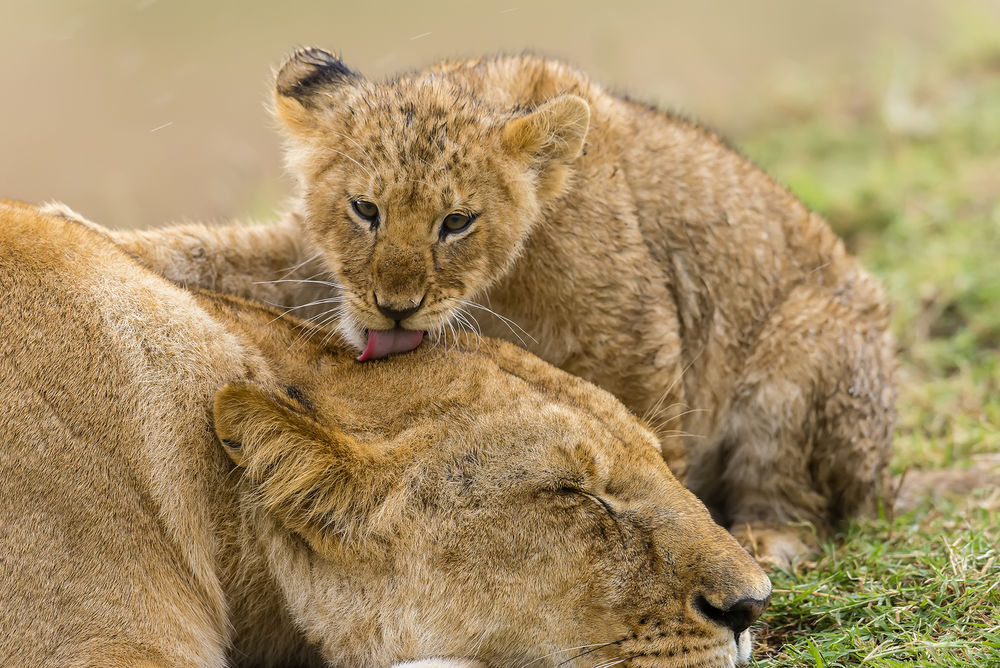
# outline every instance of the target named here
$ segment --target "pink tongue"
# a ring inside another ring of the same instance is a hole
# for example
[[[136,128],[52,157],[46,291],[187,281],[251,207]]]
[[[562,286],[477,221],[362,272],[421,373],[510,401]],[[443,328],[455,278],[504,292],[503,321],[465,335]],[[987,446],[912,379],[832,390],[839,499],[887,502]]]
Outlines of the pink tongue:
[[[397,329],[387,330],[368,330],[367,345],[357,360],[362,362],[374,359],[380,359],[392,354],[411,351],[421,343],[423,336],[423,331]]]

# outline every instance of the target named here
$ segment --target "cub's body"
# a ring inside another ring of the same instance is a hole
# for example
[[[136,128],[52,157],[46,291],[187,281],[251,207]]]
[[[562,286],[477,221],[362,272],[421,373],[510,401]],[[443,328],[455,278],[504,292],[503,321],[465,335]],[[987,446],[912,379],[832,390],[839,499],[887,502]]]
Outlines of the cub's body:
[[[871,502],[887,461],[894,418],[894,350],[887,331],[888,310],[880,287],[848,254],[824,221],[713,134],[674,116],[609,94],[578,71],[554,61],[524,56],[442,64],[383,83],[371,83],[325,52],[311,49],[295,53],[277,74],[276,111],[288,134],[288,165],[299,180],[303,229],[342,285],[345,304],[342,331],[360,350],[366,333],[395,327],[446,333],[449,323],[475,318],[485,332],[515,341],[552,363],[607,388],[658,429],[665,457],[728,526],[762,531],[788,520],[812,520],[822,531]]]

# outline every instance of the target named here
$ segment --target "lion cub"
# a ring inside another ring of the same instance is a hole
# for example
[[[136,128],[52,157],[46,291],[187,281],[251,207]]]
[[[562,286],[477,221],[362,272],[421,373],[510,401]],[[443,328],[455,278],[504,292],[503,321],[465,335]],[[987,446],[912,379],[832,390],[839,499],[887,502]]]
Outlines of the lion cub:
[[[809,520],[822,532],[872,503],[886,465],[894,419],[894,349],[887,331],[888,311],[880,286],[849,256],[825,222],[718,137],[667,113],[610,95],[584,75],[559,62],[523,56],[444,63],[382,83],[370,82],[325,51],[312,48],[293,53],[276,74],[275,111],[287,136],[287,163],[299,182],[298,216],[309,241],[341,284],[340,329],[366,360],[415,348],[427,332],[440,340],[456,323],[515,341],[552,363],[609,389],[657,430],[665,459],[727,526],[759,541],[761,554],[786,557],[799,548],[791,536],[771,531],[788,521]]]

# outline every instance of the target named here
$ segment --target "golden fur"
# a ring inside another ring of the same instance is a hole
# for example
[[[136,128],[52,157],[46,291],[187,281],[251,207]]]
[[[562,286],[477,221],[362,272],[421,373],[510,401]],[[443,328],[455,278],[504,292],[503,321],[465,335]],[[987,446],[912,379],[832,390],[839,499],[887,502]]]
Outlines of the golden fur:
[[[894,421],[894,348],[887,331],[888,311],[880,286],[849,256],[825,222],[719,138],[682,119],[610,94],[565,64],[528,55],[439,64],[383,83],[370,82],[321,49],[303,49],[286,61],[276,76],[275,111],[287,135],[287,165],[299,181],[299,211],[309,241],[334,272],[344,299],[341,329],[347,340],[362,348],[365,329],[386,329],[396,324],[378,308],[416,312],[398,321],[401,327],[441,334],[457,322],[477,320],[485,333],[518,342],[545,360],[608,389],[657,429],[666,460],[725,525],[764,540],[763,553],[786,557],[797,548],[775,527],[804,519],[824,532],[871,504],[885,471]],[[465,230],[450,234],[442,223],[452,213],[474,218]],[[358,200],[378,207],[378,218],[368,221],[352,208]]]
[[[750,652],[746,625],[758,615],[770,593],[769,581],[747,554],[671,474],[659,455],[655,437],[610,395],[504,342],[460,336],[451,350],[431,346],[388,360],[359,365],[344,344],[323,345],[306,324],[249,301],[209,292],[187,292],[141,265],[100,229],[54,206],[56,215],[10,203],[0,205],[0,429],[0,665],[105,666],[341,665],[380,666],[418,660],[418,666],[588,665],[635,656],[646,666],[728,666]]]

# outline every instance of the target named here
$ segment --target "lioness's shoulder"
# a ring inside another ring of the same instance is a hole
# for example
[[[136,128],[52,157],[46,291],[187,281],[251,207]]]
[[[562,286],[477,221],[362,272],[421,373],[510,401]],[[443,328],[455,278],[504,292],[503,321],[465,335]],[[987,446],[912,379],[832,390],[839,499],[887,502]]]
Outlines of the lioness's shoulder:
[[[0,203],[0,243],[4,250],[4,258],[9,260],[11,269],[17,272],[29,270],[37,271],[43,269],[59,270],[72,267],[75,263],[70,259],[82,253],[95,252],[111,243],[107,233],[101,228],[85,220],[63,205],[54,203],[40,207],[3,199]]]

